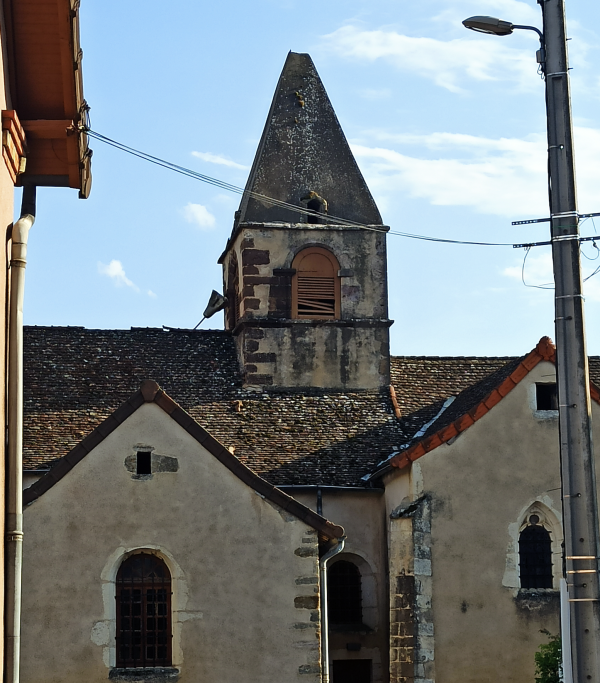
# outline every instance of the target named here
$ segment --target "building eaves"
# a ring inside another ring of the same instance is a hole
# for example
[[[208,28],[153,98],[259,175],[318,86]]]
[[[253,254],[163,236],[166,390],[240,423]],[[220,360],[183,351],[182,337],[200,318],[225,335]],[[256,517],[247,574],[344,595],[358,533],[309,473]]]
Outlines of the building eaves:
[[[82,55],[79,33],[79,0],[4,0],[3,8],[6,44],[5,51],[9,85],[10,108],[16,111],[26,134],[27,148],[25,171],[17,177],[17,185],[34,184],[40,186],[63,186],[79,189],[79,198],[87,198],[91,188],[91,155],[85,130],[88,108],[83,96]]]

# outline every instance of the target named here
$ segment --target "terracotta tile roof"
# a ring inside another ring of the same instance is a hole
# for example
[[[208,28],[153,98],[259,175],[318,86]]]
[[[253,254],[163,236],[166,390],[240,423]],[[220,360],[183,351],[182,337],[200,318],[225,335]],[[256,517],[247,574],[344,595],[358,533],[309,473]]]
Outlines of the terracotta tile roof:
[[[438,414],[448,396],[458,397],[424,436],[480,402],[496,385],[512,373],[521,360],[513,357],[495,358],[392,357],[392,374],[399,420],[389,390],[345,393],[319,390],[300,393],[258,392],[244,389],[233,338],[225,331],[163,331],[158,329],[92,330],[76,327],[27,327],[25,331],[25,402],[24,451],[25,469],[42,469],[66,454],[134,393],[144,379],[156,380],[194,419],[227,448],[233,448],[237,458],[273,485],[314,484],[349,486],[363,485],[362,478],[401,445],[407,444],[422,427]],[[600,358],[590,358],[591,376],[600,381]]]
[[[535,348],[526,356],[508,361],[505,365],[475,384],[464,389],[448,407],[420,435],[418,439],[397,455],[390,459],[389,464],[394,467],[402,468],[460,434],[485,415],[496,405],[542,360],[555,362],[555,348],[549,337],[543,337]],[[591,389],[592,397],[598,402],[600,395],[596,387],[592,384]],[[593,363],[596,370],[597,363],[595,358]]]
[[[262,496],[321,532],[321,536],[331,539],[343,537],[344,528],[330,522],[258,476],[215,439],[172,399],[153,380],[147,380],[142,383],[141,388],[80,442],[45,475],[24,491],[23,500],[24,505],[30,504],[51,488],[128,418],[145,403],[155,403],[217,459],[241,480]]]

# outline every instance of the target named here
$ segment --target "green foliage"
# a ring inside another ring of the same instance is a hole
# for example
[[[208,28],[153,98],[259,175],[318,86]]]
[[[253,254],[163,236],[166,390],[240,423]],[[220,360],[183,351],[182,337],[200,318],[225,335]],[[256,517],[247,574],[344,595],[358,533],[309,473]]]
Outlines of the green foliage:
[[[561,647],[561,640],[559,635],[552,635],[548,630],[544,629],[540,631],[549,638],[548,644],[541,644],[535,654],[536,674],[535,679],[536,683],[560,683],[561,679],[562,654]]]

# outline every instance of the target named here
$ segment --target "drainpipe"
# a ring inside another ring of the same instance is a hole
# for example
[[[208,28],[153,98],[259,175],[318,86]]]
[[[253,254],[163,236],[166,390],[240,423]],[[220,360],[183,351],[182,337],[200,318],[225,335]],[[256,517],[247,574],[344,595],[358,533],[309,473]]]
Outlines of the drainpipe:
[[[5,644],[5,683],[19,683],[22,551],[23,531],[22,506],[22,450],[23,428],[23,312],[24,282],[28,233],[35,220],[36,186],[26,185],[23,189],[21,215],[13,227],[10,266],[10,291],[8,353],[8,442],[7,475],[6,540],[6,585]]]
[[[329,637],[328,630],[329,626],[327,596],[327,562],[334,556],[343,551],[345,543],[346,536],[341,536],[337,541],[337,545],[330,549],[320,560],[320,575],[321,597],[321,623],[322,683],[329,683]]]

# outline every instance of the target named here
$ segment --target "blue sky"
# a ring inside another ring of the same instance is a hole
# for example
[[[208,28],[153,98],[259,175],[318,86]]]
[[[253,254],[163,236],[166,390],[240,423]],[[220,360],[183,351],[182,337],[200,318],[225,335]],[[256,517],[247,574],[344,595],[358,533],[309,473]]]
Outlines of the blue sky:
[[[418,2],[339,0],[261,0],[215,4],[186,0],[167,6],[154,0],[83,0],[81,9],[84,85],[94,130],[131,146],[243,187],[287,51],[310,52],[386,223],[396,230],[454,239],[514,243],[547,239],[548,224],[513,227],[510,221],[547,216],[544,94],[535,59],[537,35],[524,30],[500,39],[464,30],[460,20],[475,14],[490,14],[515,23],[542,25],[535,0],[422,0]],[[114,328],[174,326],[191,328],[198,322],[212,289],[223,288],[217,260],[229,234],[239,197],[138,160],[94,140],[92,197],[79,201],[75,190],[40,189],[37,221],[30,236],[25,309],[26,324]],[[388,243],[392,352],[410,355],[509,355],[526,353],[542,335],[553,336],[552,291],[523,285],[521,277],[524,252],[510,247],[453,246],[389,236]],[[580,212],[600,211],[600,37],[600,6],[591,0],[567,0],[567,11]],[[589,352],[600,355],[600,273],[585,284]],[[542,286],[552,281],[550,251],[544,247],[531,250],[524,268],[525,282]],[[582,234],[593,235],[600,222],[582,224]],[[600,264],[584,258],[585,276]],[[599,252],[587,243],[583,253],[593,259]],[[222,327],[219,314],[202,326]]]

